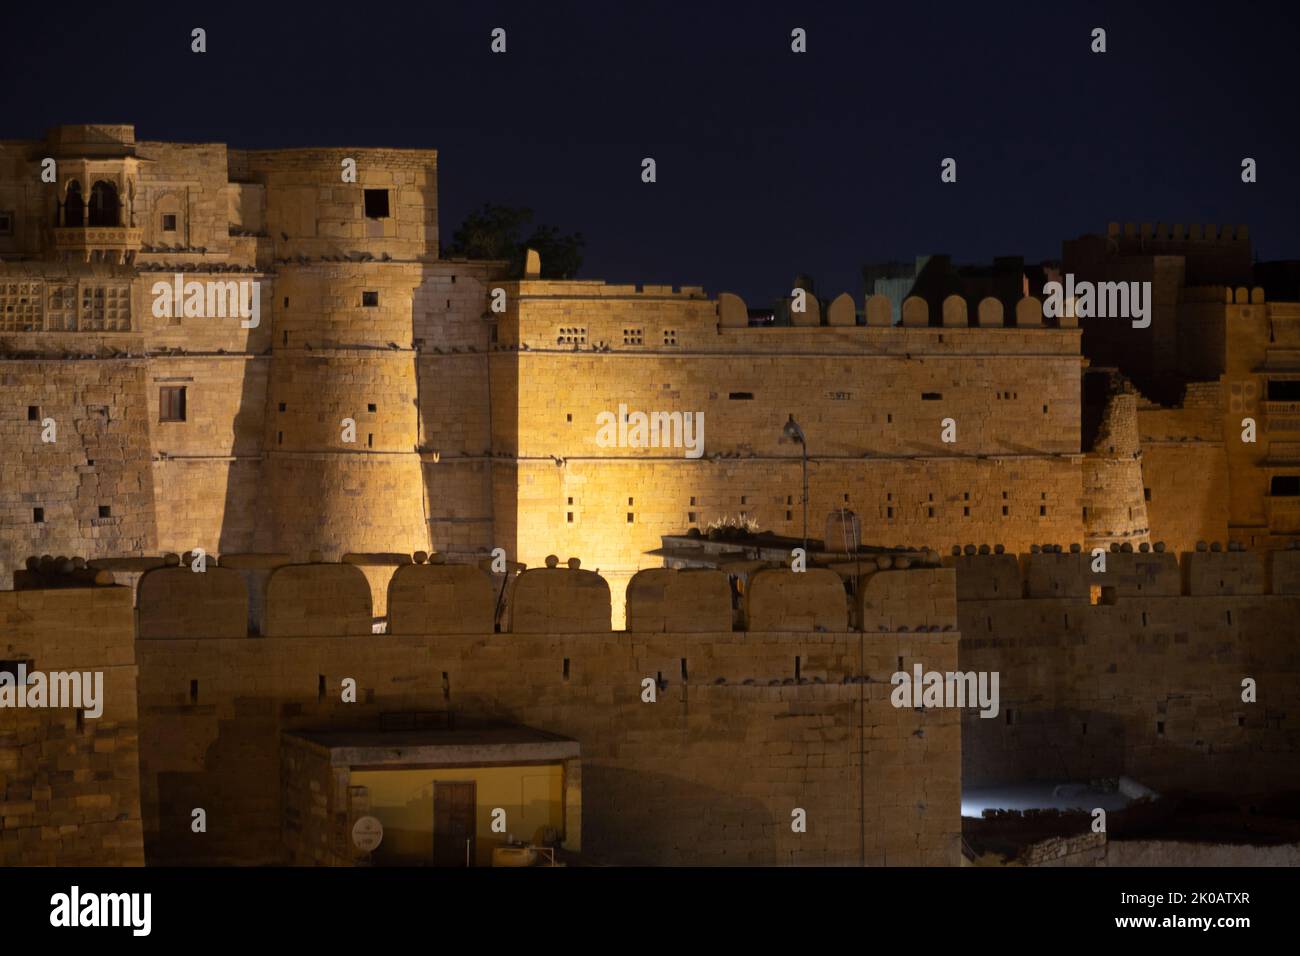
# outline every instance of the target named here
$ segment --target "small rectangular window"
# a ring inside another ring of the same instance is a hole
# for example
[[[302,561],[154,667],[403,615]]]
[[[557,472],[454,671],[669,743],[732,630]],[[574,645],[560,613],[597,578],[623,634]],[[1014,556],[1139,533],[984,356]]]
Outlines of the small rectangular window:
[[[1300,476],[1276,475],[1271,478],[1270,494],[1275,497],[1287,497],[1300,496]]]
[[[183,386],[161,386],[159,393],[159,422],[183,422],[187,420],[187,388]]]
[[[34,671],[34,661],[31,659],[7,659],[5,660],[0,660],[0,673],[7,673],[12,677],[15,683],[17,683],[20,669],[24,670],[24,679]]]
[[[33,510],[33,523],[44,523],[45,517],[45,513],[43,507],[35,507]]]
[[[634,515],[632,512],[628,512],[626,518],[627,516],[627,523],[634,523]]]
[[[753,400],[755,395],[751,392],[731,392],[728,396],[729,400]]]
[[[364,198],[365,217],[372,219],[388,218],[390,214],[389,207],[389,193],[387,189],[364,189]]]
[[[15,213],[10,210],[0,211],[0,236],[10,236],[14,235],[14,231]]]
[[[379,295],[378,291],[363,291],[362,296],[362,307],[378,307],[379,303]]]
[[[98,508],[98,514],[99,518],[111,518],[111,506],[107,505],[100,505]]]
[[[1267,384],[1267,400],[1291,402],[1300,401],[1300,379],[1294,380],[1269,380]]]
[[[373,413],[377,412],[377,404],[373,403],[368,403],[367,408],[369,413]]]
[[[40,411],[39,406],[33,405],[27,406],[27,421],[40,421]]]
[[[162,230],[165,232],[175,232],[177,225],[177,218],[175,214],[164,214],[162,217]]]
[[[923,392],[920,398],[924,401],[937,401],[942,399],[942,393],[936,392]]]

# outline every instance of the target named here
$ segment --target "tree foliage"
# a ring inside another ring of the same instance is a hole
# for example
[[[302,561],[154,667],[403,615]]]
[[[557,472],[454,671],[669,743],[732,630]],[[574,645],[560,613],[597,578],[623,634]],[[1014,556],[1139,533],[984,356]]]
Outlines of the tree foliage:
[[[470,212],[455,232],[450,243],[443,250],[443,256],[461,258],[503,260],[509,263],[511,276],[517,278],[523,275],[526,250],[530,248],[537,251],[541,260],[541,277],[551,279],[567,279],[576,277],[582,263],[585,240],[581,233],[563,234],[556,226],[538,225],[527,232],[533,221],[533,211],[525,207],[510,207],[485,203],[481,208]]]

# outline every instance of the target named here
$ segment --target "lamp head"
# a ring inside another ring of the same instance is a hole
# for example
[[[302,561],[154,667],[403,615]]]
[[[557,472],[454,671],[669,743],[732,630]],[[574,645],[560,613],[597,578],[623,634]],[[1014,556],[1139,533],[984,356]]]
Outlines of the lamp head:
[[[803,446],[805,443],[805,437],[801,427],[794,419],[792,414],[783,429],[784,436],[789,440],[797,442]]]

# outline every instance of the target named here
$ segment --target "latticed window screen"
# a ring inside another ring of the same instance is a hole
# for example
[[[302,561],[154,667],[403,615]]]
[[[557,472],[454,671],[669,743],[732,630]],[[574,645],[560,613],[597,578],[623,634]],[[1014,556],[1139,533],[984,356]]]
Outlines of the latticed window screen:
[[[48,288],[48,295],[46,315],[46,328],[50,331],[75,331],[77,327],[77,290],[75,284],[50,284]]]
[[[130,294],[129,287],[125,285],[83,285],[81,292],[81,306],[79,315],[78,328],[82,331],[130,331]]]
[[[38,281],[0,282],[0,332],[26,332],[41,331],[43,327],[43,293],[42,284]]]

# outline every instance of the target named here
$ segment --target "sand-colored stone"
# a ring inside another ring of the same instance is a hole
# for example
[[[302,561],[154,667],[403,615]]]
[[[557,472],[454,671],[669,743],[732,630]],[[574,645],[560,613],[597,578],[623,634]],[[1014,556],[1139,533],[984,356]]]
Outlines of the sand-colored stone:
[[[679,633],[728,631],[732,625],[732,608],[731,593],[725,572],[705,569],[676,571],[665,568],[640,570],[630,579],[627,590],[627,632],[662,632]]]
[[[479,569],[463,565],[410,564],[398,567],[387,586],[388,634],[491,633],[494,628],[495,605],[497,598],[491,577]]]
[[[240,638],[248,633],[249,601],[243,575],[236,570],[209,565],[202,573],[184,567],[151,569],[141,577],[137,589],[138,635],[141,640],[182,637],[191,638]]]

